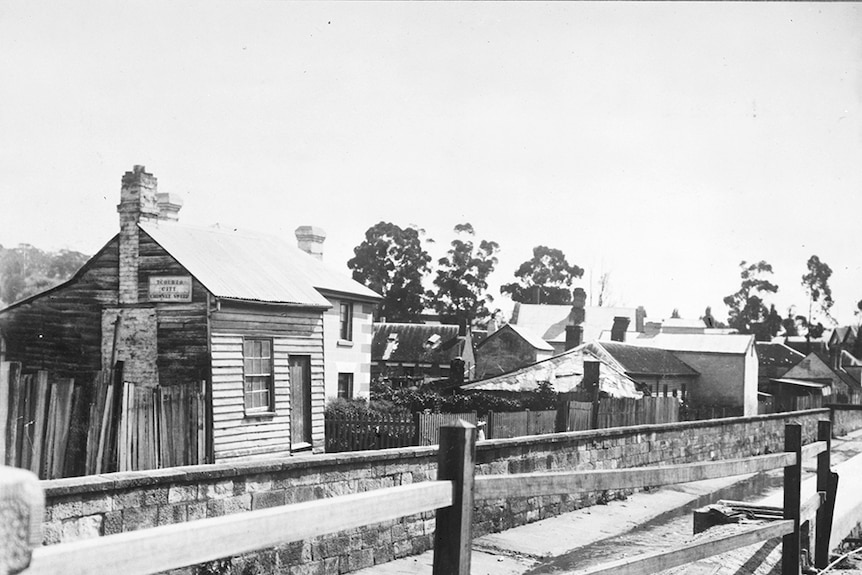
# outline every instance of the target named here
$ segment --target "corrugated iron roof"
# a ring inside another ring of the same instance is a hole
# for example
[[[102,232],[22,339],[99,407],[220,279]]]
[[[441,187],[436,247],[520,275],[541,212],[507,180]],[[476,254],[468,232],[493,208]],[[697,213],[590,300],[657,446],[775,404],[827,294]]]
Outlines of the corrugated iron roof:
[[[696,334],[671,334],[661,333],[651,337],[644,337],[633,339],[629,343],[636,345],[664,349],[669,351],[686,352],[720,353],[725,354],[745,354],[754,341],[754,335],[742,335],[738,334],[730,335]]]
[[[599,372],[599,388],[613,397],[627,397],[638,398],[644,395],[636,389],[637,383],[603,359],[596,356],[583,345],[558,355],[510,372],[461,386],[465,390],[508,391],[528,391],[537,389],[540,382],[546,381],[550,383],[556,392],[562,393],[572,391],[582,382],[584,374],[584,359],[600,361]]]
[[[379,295],[340,272],[331,268],[287,241],[266,234],[214,227],[201,227],[160,221],[142,223],[138,226],[171,255],[216,297],[254,301],[330,307],[329,303],[318,290],[327,290],[374,300],[380,299]]]
[[[529,345],[538,350],[554,352],[554,348],[540,337],[529,329],[519,326],[511,324],[506,324],[500,330],[509,328],[526,341]]]
[[[627,374],[634,375],[690,376],[698,376],[698,372],[673,355],[670,351],[651,347],[631,345],[618,342],[593,342],[587,346],[602,347],[619,363]]]
[[[801,361],[805,356],[793,349],[779,342],[756,342],[755,347],[758,359],[759,365],[763,367],[771,366],[792,367]]]
[[[458,335],[459,329],[458,325],[390,323],[373,323],[372,361],[440,363],[447,365],[453,359],[462,353]]]
[[[516,303],[511,324],[526,328],[535,334],[539,334],[544,341],[560,343],[565,342],[565,331],[572,305],[542,304],[530,304]],[[585,306],[584,315],[582,341],[598,340],[603,330],[611,330],[615,317],[626,317],[630,318],[629,329],[633,330],[636,324],[636,309],[598,306]]]

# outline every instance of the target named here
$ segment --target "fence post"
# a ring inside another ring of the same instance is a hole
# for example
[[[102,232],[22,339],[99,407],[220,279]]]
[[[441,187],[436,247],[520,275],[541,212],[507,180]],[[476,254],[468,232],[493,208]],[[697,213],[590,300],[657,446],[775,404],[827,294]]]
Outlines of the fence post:
[[[30,565],[32,549],[41,545],[42,541],[41,532],[44,504],[44,495],[37,477],[32,473],[26,470],[0,466],[0,525],[9,526],[5,529],[0,529],[0,573],[16,574]]]
[[[450,480],[454,482],[453,506],[437,509],[434,542],[433,575],[470,575],[470,569],[472,545],[472,525],[475,449],[477,431],[475,426],[461,419],[440,429],[440,442],[438,456],[438,480]]]
[[[801,478],[802,461],[801,452],[802,445],[801,424],[787,424],[785,428],[784,451],[797,454],[795,464],[784,467],[783,490],[783,497],[784,519],[793,521],[794,527],[793,532],[783,536],[782,547],[782,575],[800,575],[801,571],[800,558],[800,532]]]
[[[834,506],[834,490],[830,488],[832,483],[831,460],[831,444],[832,424],[830,420],[820,420],[818,424],[818,441],[826,441],[827,449],[822,453],[818,454],[816,488],[818,492],[826,492],[826,497],[817,512],[815,532],[815,567],[823,569],[829,564],[830,539]],[[835,483],[837,488],[837,475],[835,475]]]

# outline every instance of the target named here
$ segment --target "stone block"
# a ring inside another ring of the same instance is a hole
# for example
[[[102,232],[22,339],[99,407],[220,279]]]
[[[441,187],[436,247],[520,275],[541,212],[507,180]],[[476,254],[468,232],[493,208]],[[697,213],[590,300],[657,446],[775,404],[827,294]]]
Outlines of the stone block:
[[[78,539],[83,539],[101,537],[103,530],[103,516],[99,514],[82,517],[77,520]]]
[[[50,507],[52,508],[51,513],[52,520],[62,520],[74,517],[78,517],[82,515],[83,504],[81,500],[76,498],[55,503]]]
[[[207,517],[207,502],[197,501],[198,502],[188,503],[187,506],[187,520],[190,521],[196,520],[203,519]]]
[[[112,511],[104,514],[103,527],[103,535],[112,535],[120,533],[123,531],[123,519],[121,511]]]
[[[348,562],[349,570],[353,571],[373,566],[374,564],[374,553],[372,549],[360,549],[351,552],[348,557]]]
[[[62,521],[50,521],[42,524],[42,544],[47,545],[56,544],[61,542],[62,534]]]
[[[285,504],[285,491],[270,491],[268,492],[261,492],[251,493],[251,509],[260,509],[280,506]]]
[[[172,504],[194,501],[197,500],[198,494],[198,485],[173,485],[168,488],[168,498],[167,503]]]
[[[121,511],[129,508],[140,507],[142,504],[142,493],[137,489],[133,489],[131,490],[117,493],[112,496],[112,509],[115,511]]]
[[[199,498],[209,500],[216,500],[229,498],[234,496],[233,489],[233,481],[229,480],[226,480],[217,482],[200,485]]]
[[[122,511],[123,521],[123,531],[130,531],[153,527],[157,525],[158,513],[158,507],[152,506],[150,507],[145,507],[126,509]]]
[[[81,503],[81,515],[91,515],[99,513],[105,513],[112,510],[112,500],[106,493],[94,496],[88,496],[84,497]]]
[[[223,509],[225,514],[237,513],[251,510],[251,504],[252,498],[251,494],[247,493],[242,495],[231,497],[223,500]]]

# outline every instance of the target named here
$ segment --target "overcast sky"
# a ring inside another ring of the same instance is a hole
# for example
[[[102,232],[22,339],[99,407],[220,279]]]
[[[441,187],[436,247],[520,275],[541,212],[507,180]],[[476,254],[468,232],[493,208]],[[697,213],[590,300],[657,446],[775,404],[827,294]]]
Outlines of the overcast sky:
[[[799,282],[812,253],[832,266],[836,317],[847,324],[862,296],[862,5],[855,3],[335,3],[4,2],[0,6],[0,242],[8,248],[24,242],[46,249],[68,248],[92,254],[117,232],[120,177],[136,163],[158,176],[160,190],[183,196],[182,222],[205,225],[217,222],[292,237],[295,227],[309,223],[327,229],[326,260],[342,267],[368,227],[382,220],[425,228],[439,258],[457,223],[471,221],[479,237],[501,244],[494,293],[539,243],[562,249],[572,263],[610,275],[613,304],[645,307],[650,318],[666,317],[678,307],[683,317],[697,318],[709,304],[720,319],[727,314],[721,299],[739,288],[739,262],[765,259],[774,266],[780,290],[774,300],[783,316],[791,303],[808,310]]]

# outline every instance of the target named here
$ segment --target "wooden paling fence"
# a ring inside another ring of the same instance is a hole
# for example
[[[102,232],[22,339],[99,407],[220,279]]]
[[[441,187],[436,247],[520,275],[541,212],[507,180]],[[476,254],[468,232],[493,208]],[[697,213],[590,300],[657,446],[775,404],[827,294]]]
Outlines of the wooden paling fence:
[[[440,443],[440,430],[443,426],[453,424],[461,420],[476,426],[478,419],[477,414],[474,410],[473,412],[453,413],[434,413],[426,412],[414,414],[417,429],[418,439],[416,445],[434,445]]]
[[[592,419],[593,413],[593,404],[590,402],[569,401],[564,405],[565,421],[565,431],[581,431],[593,429]]]
[[[596,428],[604,428],[651,424],[674,423],[679,421],[679,401],[674,397],[645,397],[636,399],[630,398],[602,398],[599,402]]]
[[[151,469],[205,463],[204,394],[201,388],[194,389],[184,386],[157,388],[143,388],[135,384],[126,382],[123,388],[122,407],[118,429],[118,466],[120,471]]]
[[[557,410],[527,411],[518,412],[489,412],[487,426],[487,439],[493,439],[508,438],[552,433],[556,432]]]
[[[439,443],[439,429],[444,425],[452,423],[460,419],[475,425],[478,421],[477,412],[455,413],[440,413],[422,412],[407,416],[380,416],[373,418],[339,418],[325,417],[326,451],[331,453],[338,452],[405,447],[409,446],[432,445]]]
[[[389,417],[385,416],[373,419],[363,418],[325,418],[326,451],[330,453],[411,446],[416,444],[416,427],[413,418],[406,419],[394,416]]]
[[[115,369],[96,373],[92,385],[81,384],[69,378],[51,378],[45,370],[23,375],[20,362],[1,362],[0,367],[0,428],[5,432],[0,450],[0,463],[32,471],[43,479],[54,479],[68,476],[206,463],[204,387],[181,386],[149,389],[122,381],[122,362],[117,362]]]
[[[815,565],[822,569],[828,563],[829,537],[838,476],[830,470],[831,422],[822,420],[818,426],[818,441],[803,448],[800,424],[786,425],[784,452],[731,460],[628,469],[552,472],[510,475],[475,475],[476,428],[462,422],[441,429],[437,480],[302,503],[153,528],[33,549],[30,567],[22,572],[29,575],[46,574],[122,573],[128,575],[156,573],[410,515],[421,512],[436,511],[433,570],[435,574],[469,575],[472,551],[471,526],[474,500],[555,495],[666,485],[784,468],[784,502],[782,519],[672,549],[625,558],[581,571],[586,574],[629,575],[657,572],[782,536],[782,575],[799,575],[802,523],[816,520]],[[803,458],[817,455],[817,495],[803,504],[800,491]]]

